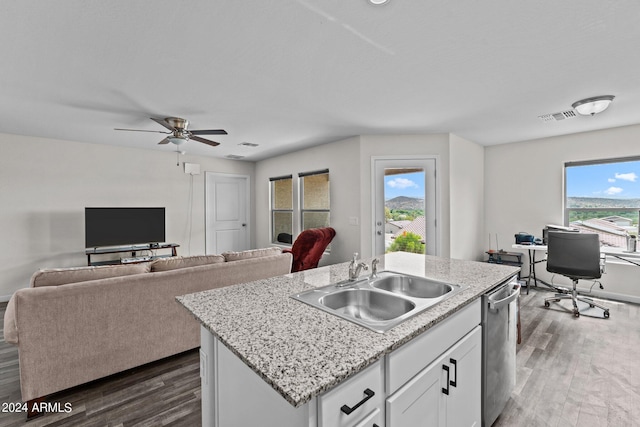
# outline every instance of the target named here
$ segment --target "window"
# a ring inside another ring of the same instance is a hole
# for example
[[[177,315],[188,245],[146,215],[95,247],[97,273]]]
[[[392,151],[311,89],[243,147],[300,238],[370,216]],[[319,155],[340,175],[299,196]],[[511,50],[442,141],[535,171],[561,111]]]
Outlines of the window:
[[[565,182],[564,219],[565,225],[571,226],[587,232],[594,232],[600,234],[601,245],[620,247],[626,247],[626,238],[627,234],[637,235],[640,210],[640,157],[565,163]]]
[[[292,175],[274,178],[270,178],[271,192],[271,203],[272,243],[278,243],[291,244],[293,232],[293,184]]]
[[[330,224],[330,183],[328,170],[317,171],[299,174],[300,183],[301,211],[301,230],[313,228],[328,227]]]
[[[291,245],[297,235],[303,230],[330,226],[330,194],[329,169],[311,172],[299,173],[299,180],[294,183],[292,175],[270,178],[271,243]]]

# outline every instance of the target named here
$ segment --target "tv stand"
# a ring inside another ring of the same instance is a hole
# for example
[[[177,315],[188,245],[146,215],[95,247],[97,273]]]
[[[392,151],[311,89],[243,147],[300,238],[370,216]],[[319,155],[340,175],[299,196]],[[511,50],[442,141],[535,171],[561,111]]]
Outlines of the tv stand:
[[[121,264],[120,259],[101,261],[92,261],[92,256],[99,255],[121,253],[129,253],[131,257],[137,257],[136,253],[140,251],[167,249],[171,250],[171,256],[177,256],[177,249],[180,245],[173,243],[159,244],[152,243],[148,244],[141,244],[113,247],[103,247],[87,248],[85,252],[87,256],[87,262],[88,266],[106,265]],[[151,259],[166,257],[170,255],[156,255],[151,257]]]

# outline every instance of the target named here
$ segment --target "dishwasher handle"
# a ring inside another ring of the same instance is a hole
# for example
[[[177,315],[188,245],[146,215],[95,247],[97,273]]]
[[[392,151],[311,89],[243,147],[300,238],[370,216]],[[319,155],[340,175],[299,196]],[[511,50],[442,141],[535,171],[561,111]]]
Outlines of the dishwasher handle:
[[[512,289],[512,291],[509,296],[500,300],[493,300],[489,297],[489,309],[499,309],[509,304],[517,299],[520,293],[521,285],[519,284],[515,284]]]

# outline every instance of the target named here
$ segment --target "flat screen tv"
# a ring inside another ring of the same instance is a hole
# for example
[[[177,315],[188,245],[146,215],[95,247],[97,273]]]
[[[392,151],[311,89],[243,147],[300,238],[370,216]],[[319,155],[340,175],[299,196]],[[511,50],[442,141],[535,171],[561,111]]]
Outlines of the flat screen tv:
[[[85,248],[107,246],[121,246],[135,244],[157,243],[165,241],[165,207],[85,207]]]

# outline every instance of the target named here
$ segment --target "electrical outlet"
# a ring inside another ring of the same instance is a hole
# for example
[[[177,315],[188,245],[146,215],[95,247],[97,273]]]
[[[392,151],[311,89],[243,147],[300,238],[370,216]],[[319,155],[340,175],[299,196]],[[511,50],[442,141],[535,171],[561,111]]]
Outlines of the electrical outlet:
[[[356,226],[360,225],[359,224],[359,218],[357,217],[349,217],[349,225]]]

